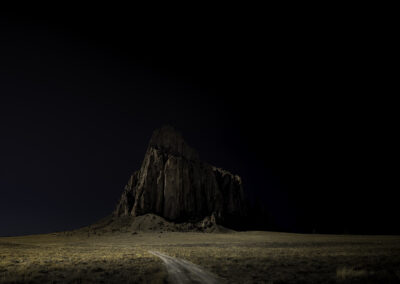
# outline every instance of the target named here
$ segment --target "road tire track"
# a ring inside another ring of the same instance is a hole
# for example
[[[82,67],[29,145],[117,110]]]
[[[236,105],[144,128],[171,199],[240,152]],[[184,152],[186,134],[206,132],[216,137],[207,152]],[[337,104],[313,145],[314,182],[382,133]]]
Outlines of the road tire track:
[[[171,283],[177,284],[198,283],[203,283],[214,284],[222,282],[213,274],[202,269],[197,265],[185,260],[176,258],[154,251],[147,251],[150,253],[158,257],[163,261],[166,266],[168,272],[169,278]]]

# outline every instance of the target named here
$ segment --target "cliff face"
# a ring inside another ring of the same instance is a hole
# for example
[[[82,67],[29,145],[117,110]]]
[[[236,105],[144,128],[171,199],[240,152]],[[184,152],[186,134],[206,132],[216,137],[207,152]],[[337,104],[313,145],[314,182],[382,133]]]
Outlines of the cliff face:
[[[242,184],[240,177],[201,161],[196,151],[188,146],[180,134],[171,127],[164,127],[154,131],[148,147],[140,170],[133,173],[126,186],[119,203],[114,213],[115,216],[136,216],[153,213],[175,222],[197,221],[209,216],[213,216],[218,224],[224,224],[227,219],[231,220],[236,217],[240,218],[246,215]]]

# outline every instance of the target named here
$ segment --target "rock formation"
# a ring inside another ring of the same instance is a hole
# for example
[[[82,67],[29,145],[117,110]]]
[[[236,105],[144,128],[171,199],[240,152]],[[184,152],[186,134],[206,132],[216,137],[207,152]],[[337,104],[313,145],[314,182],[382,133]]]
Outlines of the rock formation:
[[[246,213],[241,178],[226,171],[212,166],[200,160],[196,151],[187,145],[180,133],[170,126],[166,126],[154,131],[147,149],[141,168],[131,176],[114,213],[114,217],[139,216],[151,213],[158,215],[169,221],[177,223],[188,222],[198,222],[206,217],[222,225],[236,218],[241,219]]]

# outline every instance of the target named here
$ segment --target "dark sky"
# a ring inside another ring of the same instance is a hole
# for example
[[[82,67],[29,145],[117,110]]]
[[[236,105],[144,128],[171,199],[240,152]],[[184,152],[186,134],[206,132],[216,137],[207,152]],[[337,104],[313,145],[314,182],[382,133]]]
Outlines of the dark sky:
[[[29,12],[1,12],[0,69],[0,235],[36,233],[70,229],[89,224],[109,214],[114,208],[130,174],[139,168],[152,132],[156,128],[166,124],[174,125],[207,162],[242,176],[246,193],[252,203],[256,201],[268,212],[270,228],[287,231],[310,232],[400,233],[396,218],[399,212],[395,195],[398,190],[398,130],[396,105],[385,95],[392,94],[387,84],[395,77],[381,65],[386,59],[358,25],[345,26],[282,12],[224,8],[213,12],[189,9],[184,13],[143,13],[139,10],[105,7],[101,10],[56,8],[50,12],[37,8]]]

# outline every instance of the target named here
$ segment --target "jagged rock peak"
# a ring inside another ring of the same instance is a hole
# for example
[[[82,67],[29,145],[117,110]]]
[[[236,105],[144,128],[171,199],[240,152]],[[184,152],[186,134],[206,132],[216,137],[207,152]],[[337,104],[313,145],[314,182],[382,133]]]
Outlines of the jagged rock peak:
[[[179,223],[186,222],[198,222],[207,218],[219,225],[233,226],[246,216],[246,209],[242,182],[240,177],[225,170],[214,167],[200,160],[196,151],[187,145],[181,134],[172,127],[166,126],[154,131],[144,158],[141,168],[131,176],[114,213],[114,217],[141,216],[147,214],[155,214],[166,219],[167,221]]]
[[[149,147],[152,147],[165,153],[174,155],[175,156],[180,156],[190,160],[198,160],[199,156],[196,150],[187,145],[180,132],[178,132],[173,126],[166,125],[154,131],[151,138],[149,143]]]

